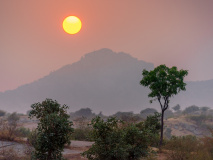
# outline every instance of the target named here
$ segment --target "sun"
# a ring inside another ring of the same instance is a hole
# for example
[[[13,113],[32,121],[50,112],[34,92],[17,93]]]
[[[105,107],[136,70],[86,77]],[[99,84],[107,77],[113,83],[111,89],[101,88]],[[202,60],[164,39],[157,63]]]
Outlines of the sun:
[[[63,28],[66,33],[70,34],[74,34],[78,33],[81,29],[82,25],[81,21],[78,17],[74,16],[69,16],[65,18],[63,22]]]

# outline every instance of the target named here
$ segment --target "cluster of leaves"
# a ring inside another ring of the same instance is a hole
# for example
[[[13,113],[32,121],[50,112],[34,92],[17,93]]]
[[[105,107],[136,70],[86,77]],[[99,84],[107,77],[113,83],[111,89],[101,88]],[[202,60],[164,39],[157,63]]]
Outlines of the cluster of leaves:
[[[92,130],[91,136],[95,142],[91,148],[83,153],[83,155],[90,160],[115,160],[113,159],[120,160],[129,160],[133,159],[136,160],[141,158],[147,156],[150,150],[148,146],[152,144],[152,137],[159,134],[160,125],[159,122],[159,115],[157,115],[148,117],[146,121],[142,123],[138,124],[125,124],[121,121],[120,121],[113,117],[109,118],[105,121],[99,117],[94,118],[91,122]]]
[[[69,116],[66,111],[69,108],[65,105],[61,106],[57,101],[54,101],[50,99],[47,99],[41,103],[36,103],[31,106],[32,110],[29,115],[31,117],[29,118],[36,117],[39,121],[37,129],[36,141],[33,145],[35,149],[33,153],[33,159],[46,160],[46,159],[51,160],[59,160],[63,159],[62,154],[63,149],[65,144],[70,144],[71,136],[72,132],[73,134],[72,122],[68,120]]]

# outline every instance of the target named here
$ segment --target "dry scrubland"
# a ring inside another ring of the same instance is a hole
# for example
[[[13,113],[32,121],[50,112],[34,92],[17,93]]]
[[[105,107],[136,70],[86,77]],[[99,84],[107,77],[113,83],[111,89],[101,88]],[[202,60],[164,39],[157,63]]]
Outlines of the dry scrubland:
[[[154,152],[144,159],[148,160],[166,160],[195,159],[200,160],[202,159],[211,160],[213,157],[212,153],[213,149],[213,141],[211,128],[213,128],[213,111],[208,108],[193,106],[191,106],[182,111],[178,110],[168,111],[166,115],[164,132],[165,138],[164,144],[160,151],[157,146],[153,147],[149,146]],[[33,149],[31,145],[32,141],[32,136],[29,140],[30,133],[37,127],[38,120],[34,119],[29,119],[27,115],[20,115],[15,113],[11,114],[6,113],[0,117],[0,160],[13,160],[20,159],[26,160],[30,159],[31,154],[30,154]],[[89,149],[94,142],[89,142],[90,138],[88,138],[90,130],[92,129],[87,126],[96,115],[89,108],[85,108],[70,114],[74,125],[75,131],[72,136],[71,146],[66,146],[63,153],[64,157],[70,160],[86,160],[86,158],[82,157],[81,153]],[[148,115],[152,115],[155,110],[153,109],[145,109],[139,114],[134,114],[131,112],[118,112],[113,115],[120,119],[126,123],[137,123],[144,120]],[[108,117],[101,114],[97,115],[106,120]]]

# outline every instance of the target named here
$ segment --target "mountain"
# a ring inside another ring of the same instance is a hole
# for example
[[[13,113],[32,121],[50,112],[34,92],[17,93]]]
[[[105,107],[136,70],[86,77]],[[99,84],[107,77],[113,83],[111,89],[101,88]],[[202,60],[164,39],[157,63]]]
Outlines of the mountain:
[[[3,93],[0,93],[0,109],[12,112],[16,111],[23,113],[30,109],[31,104],[45,100],[46,98],[50,98],[56,100],[61,104],[66,104],[70,107],[70,111],[75,111],[81,108],[90,108],[97,113],[103,110],[103,114],[113,114],[118,111],[133,111],[138,114],[143,109],[150,107],[160,109],[159,104],[156,102],[150,105],[148,96],[149,89],[142,87],[139,83],[142,78],[142,70],[145,69],[150,70],[154,68],[154,65],[134,58],[128,54],[122,52],[116,53],[109,49],[102,49],[87,54],[75,63],[67,65],[32,83],[21,86],[14,90],[7,91]],[[185,92],[181,92],[172,99],[170,105],[171,107],[177,104],[180,104],[182,108],[192,105],[205,106],[213,107],[213,80],[208,81],[196,82],[187,82],[187,87]]]
[[[87,54],[78,62],[65,66],[58,70],[32,83],[24,85],[14,90],[3,92],[5,93],[0,93],[0,108],[12,112],[12,111],[25,112],[30,109],[31,104],[42,101],[46,98],[51,98],[56,100],[60,103],[70,105],[70,111],[75,111],[81,108],[89,107],[96,112],[103,111],[104,114],[109,114],[114,113],[117,111],[139,111],[149,106],[149,101],[147,97],[148,89],[141,86],[139,83],[142,77],[141,73],[144,68],[149,70],[154,68],[153,64],[142,61],[132,57],[128,54],[120,52],[121,53],[116,53],[108,49],[102,49]]]

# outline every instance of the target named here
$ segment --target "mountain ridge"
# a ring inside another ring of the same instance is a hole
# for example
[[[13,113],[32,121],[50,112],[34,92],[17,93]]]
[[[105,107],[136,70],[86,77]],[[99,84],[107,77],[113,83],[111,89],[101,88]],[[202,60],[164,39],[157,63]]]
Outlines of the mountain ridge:
[[[151,105],[147,96],[150,89],[142,87],[139,83],[142,78],[142,69],[152,70],[154,67],[153,63],[146,62],[133,57],[131,55],[121,52],[116,53],[109,49],[104,48],[96,51],[85,54],[80,60],[74,63],[66,65],[44,77],[37,80],[31,83],[23,85],[13,90],[6,91],[0,93],[0,105],[1,109],[12,112],[15,111],[23,113],[30,109],[30,105],[34,103],[43,101],[46,98],[51,98],[58,101],[61,104],[66,104],[70,107],[70,111],[75,111],[81,108],[89,107],[96,113],[101,111],[105,114],[111,114],[120,111],[131,111],[138,112],[145,108],[150,107],[155,108],[159,110],[159,105],[155,102]],[[195,104],[196,105],[207,105],[211,107],[213,102],[209,95],[213,95],[213,79],[206,82],[187,82],[188,84],[185,92],[181,92],[173,98],[171,100],[171,107],[177,104],[179,104],[184,107]]]

